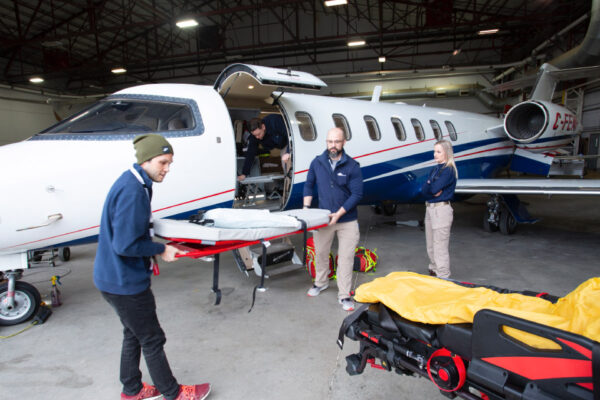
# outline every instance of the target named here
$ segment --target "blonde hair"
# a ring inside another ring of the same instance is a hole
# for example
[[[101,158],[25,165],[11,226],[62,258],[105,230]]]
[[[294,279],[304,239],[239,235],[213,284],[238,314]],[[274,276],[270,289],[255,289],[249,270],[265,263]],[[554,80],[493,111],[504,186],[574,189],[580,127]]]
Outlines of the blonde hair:
[[[440,145],[444,151],[446,159],[446,161],[444,165],[444,167],[452,167],[454,170],[456,178],[458,178],[458,173],[454,158],[452,143],[447,140],[440,140],[435,143],[434,148],[436,145]]]

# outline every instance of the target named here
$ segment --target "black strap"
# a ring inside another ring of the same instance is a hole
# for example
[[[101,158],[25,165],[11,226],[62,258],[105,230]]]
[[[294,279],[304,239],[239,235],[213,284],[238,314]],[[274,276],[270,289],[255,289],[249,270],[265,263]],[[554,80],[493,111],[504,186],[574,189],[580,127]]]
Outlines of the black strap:
[[[303,266],[306,266],[306,255],[308,234],[307,225],[306,221],[301,219],[297,218],[301,223],[302,228],[303,232]]]
[[[594,341],[592,345],[592,374],[593,392],[593,396],[594,400],[600,400],[600,343]]]
[[[345,334],[349,327],[357,320],[358,320],[371,304],[372,303],[366,303],[361,305],[358,309],[344,319],[340,328],[337,343],[341,350],[343,349],[344,339]]]

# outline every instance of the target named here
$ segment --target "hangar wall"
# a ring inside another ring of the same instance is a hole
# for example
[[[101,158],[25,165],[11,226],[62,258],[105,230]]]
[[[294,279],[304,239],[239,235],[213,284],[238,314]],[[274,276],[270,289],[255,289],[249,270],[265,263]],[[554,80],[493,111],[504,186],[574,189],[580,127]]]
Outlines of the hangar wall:
[[[0,88],[0,122],[0,145],[3,145],[23,140],[51,125],[57,122],[54,116],[52,105],[47,102],[48,97],[37,94],[33,94],[21,92],[15,90]]]

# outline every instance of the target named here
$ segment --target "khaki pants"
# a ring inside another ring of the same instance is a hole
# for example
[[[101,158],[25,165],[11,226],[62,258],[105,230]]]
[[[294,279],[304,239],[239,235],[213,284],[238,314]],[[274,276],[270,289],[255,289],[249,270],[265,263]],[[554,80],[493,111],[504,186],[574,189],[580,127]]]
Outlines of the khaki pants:
[[[337,231],[338,247],[337,282],[338,288],[338,299],[349,298],[351,290],[355,250],[360,238],[358,222],[356,220],[347,222],[337,223],[314,231],[313,236],[315,246],[316,260],[315,271],[316,269],[315,285],[321,287],[328,283],[329,261],[329,255],[334,236]]]
[[[446,278],[450,277],[450,269],[449,246],[450,232],[453,219],[453,210],[450,204],[433,203],[433,204],[426,203],[425,227],[427,251],[430,262],[429,269],[435,272],[438,277]]]

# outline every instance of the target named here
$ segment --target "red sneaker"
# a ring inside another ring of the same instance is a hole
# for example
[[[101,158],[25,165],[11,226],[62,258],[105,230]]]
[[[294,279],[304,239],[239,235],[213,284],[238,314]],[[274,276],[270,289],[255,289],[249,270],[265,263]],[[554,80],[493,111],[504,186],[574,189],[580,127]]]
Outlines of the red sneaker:
[[[208,382],[200,385],[181,385],[181,390],[179,394],[174,400],[202,400],[207,398],[211,390],[211,386]]]
[[[121,400],[142,400],[146,399],[149,400],[153,399],[157,399],[161,397],[161,393],[153,386],[147,384],[143,382],[143,387],[140,392],[135,395],[127,395],[121,392]]]

